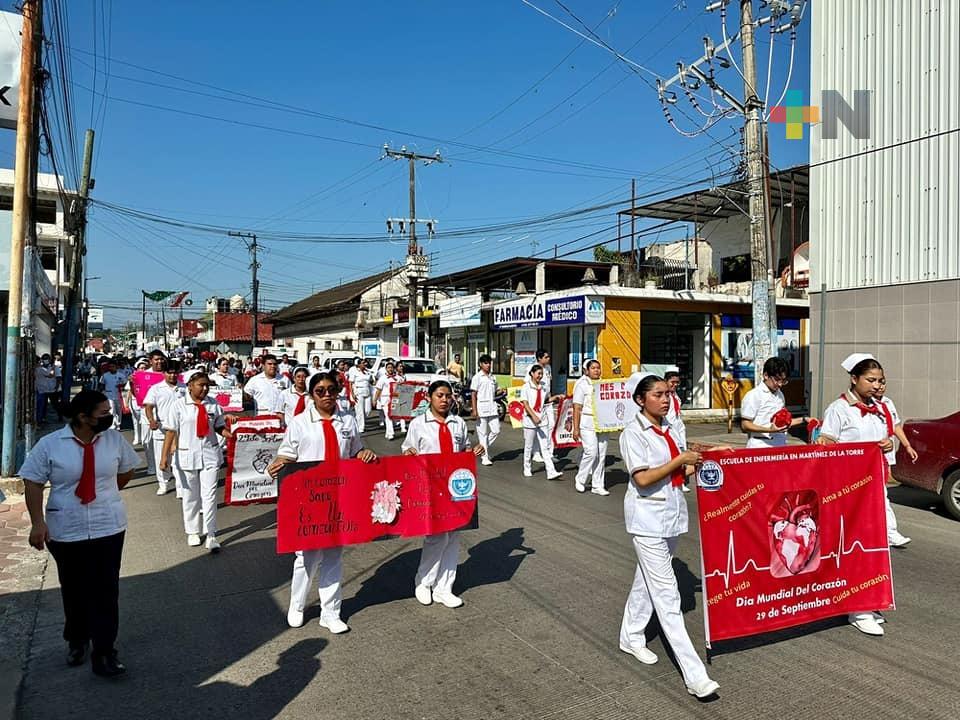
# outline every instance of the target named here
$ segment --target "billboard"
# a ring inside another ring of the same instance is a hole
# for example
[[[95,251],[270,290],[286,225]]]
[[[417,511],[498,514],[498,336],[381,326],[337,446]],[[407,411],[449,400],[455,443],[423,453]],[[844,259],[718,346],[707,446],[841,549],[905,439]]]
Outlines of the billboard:
[[[103,329],[104,319],[104,312],[103,308],[95,307],[87,307],[87,325],[88,329],[96,330]]]
[[[18,100],[20,80],[21,45],[21,36],[23,21],[21,14],[6,12],[0,12],[0,127],[11,129],[16,129],[18,110]]]

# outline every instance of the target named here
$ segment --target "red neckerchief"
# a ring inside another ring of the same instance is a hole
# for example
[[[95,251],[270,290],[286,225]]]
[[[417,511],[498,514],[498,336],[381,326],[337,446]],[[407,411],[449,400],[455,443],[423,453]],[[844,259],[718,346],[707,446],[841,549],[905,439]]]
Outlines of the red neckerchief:
[[[197,437],[202,439],[207,437],[210,429],[208,416],[203,406],[203,402],[193,402],[197,409],[196,430]]]
[[[894,436],[894,426],[892,414],[886,404],[881,401],[877,404],[882,412],[886,423],[887,433],[888,438]]]
[[[839,396],[848,402],[852,406],[858,408],[861,412],[861,417],[871,414],[879,416],[880,415],[880,411],[875,402],[867,404],[860,400],[859,397],[852,393],[849,393]]]
[[[80,500],[81,504],[86,505],[96,499],[96,491],[95,484],[96,478],[94,445],[99,436],[97,436],[89,443],[85,443],[74,437],[74,441],[83,448],[83,460],[82,473],[75,494]]]
[[[445,421],[438,420],[436,420],[438,427],[438,435],[439,439],[440,453],[445,455],[449,455],[454,453],[453,441],[451,432]]]
[[[677,458],[680,453],[679,449],[671,435],[668,427],[666,430],[651,424],[650,429],[663,438],[667,444],[670,454],[671,460]],[[673,487],[681,487],[684,482],[684,474],[682,466],[671,474],[671,483]]]

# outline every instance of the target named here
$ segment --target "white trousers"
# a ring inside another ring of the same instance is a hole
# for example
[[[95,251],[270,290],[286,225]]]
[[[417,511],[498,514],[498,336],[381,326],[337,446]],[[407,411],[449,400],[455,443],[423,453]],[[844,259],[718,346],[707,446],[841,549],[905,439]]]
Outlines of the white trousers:
[[[556,410],[553,404],[545,404],[543,414],[547,419],[547,423],[543,428],[545,432],[543,440],[540,445],[541,449],[541,453],[542,457],[553,456],[554,451],[553,442],[553,432],[556,422]]]
[[[898,527],[897,520],[890,502],[888,493],[889,488],[885,487],[885,509],[887,529],[888,541],[892,539],[892,534],[897,533]]]
[[[321,620],[339,619],[342,599],[341,583],[342,579],[342,547],[320,550],[296,551],[291,584],[290,610],[304,611],[313,579],[318,582],[321,607]]]
[[[155,443],[152,436],[153,434],[146,419],[146,414],[141,409],[141,434],[148,474],[152,474],[156,473],[156,458]]]
[[[685,683],[690,686],[702,681],[708,676],[703,662],[697,654],[686,630],[681,609],[681,599],[671,560],[679,538],[662,538],[631,536],[638,562],[632,587],[625,606],[620,632],[620,644],[628,647],[641,648],[646,646],[645,630],[655,610],[664,637],[668,642],[681,669]]]
[[[113,428],[118,429],[120,428],[122,417],[122,405],[118,396],[114,395],[107,395],[111,413],[113,414]]]
[[[164,440],[160,438],[153,437],[149,444],[153,447],[154,465],[155,471],[159,486],[166,491],[170,489],[170,484],[173,478],[173,469],[161,470],[159,460],[162,456]],[[175,451],[171,462],[171,466],[177,464]]]
[[[135,446],[139,445],[144,442],[143,421],[142,423],[143,410],[139,406],[131,405],[130,407],[130,411],[132,423],[132,444]]]
[[[395,436],[395,429],[393,420],[388,415],[387,409],[381,408],[380,410],[382,422],[385,428],[385,438],[388,440],[393,440]]]
[[[218,467],[200,470],[181,470],[183,478],[182,506],[185,534],[204,534],[209,537],[216,535],[217,527],[216,522],[218,475]],[[203,516],[201,524],[201,511]]]
[[[447,532],[434,535],[425,536],[419,565],[415,579],[415,584],[433,588],[439,594],[451,594],[456,575],[460,548],[459,536],[457,532]]]
[[[580,433],[582,448],[582,453],[576,478],[576,482],[586,486],[588,477],[592,477],[592,489],[605,489],[605,463],[608,441],[606,433],[596,434],[593,424],[593,416],[586,415],[581,417]]]
[[[542,456],[547,476],[556,475],[556,470],[551,453],[551,449],[546,440],[547,434],[546,428],[542,427],[533,428],[523,427],[524,442],[523,457],[523,469],[524,473],[528,473],[532,472],[531,466],[532,456],[537,445]]]
[[[500,424],[498,416],[493,416],[479,417],[476,424],[476,431],[479,444],[483,446],[485,450],[485,457],[492,460],[490,453],[490,447],[494,442],[498,436],[500,431]]]
[[[364,432],[365,428],[365,420],[371,409],[371,398],[368,394],[367,396],[356,396],[356,401],[355,410],[358,429],[358,432]]]

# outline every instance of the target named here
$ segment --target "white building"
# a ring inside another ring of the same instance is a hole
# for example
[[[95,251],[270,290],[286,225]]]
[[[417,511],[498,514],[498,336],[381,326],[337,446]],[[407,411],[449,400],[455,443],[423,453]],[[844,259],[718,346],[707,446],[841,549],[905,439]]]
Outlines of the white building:
[[[810,132],[811,242],[811,348],[814,383],[813,411],[822,410],[849,382],[839,362],[852,351],[872,352],[882,363],[888,382],[887,391],[905,417],[940,417],[960,409],[960,121],[960,4],[943,0],[857,2],[812,2],[811,104],[820,104],[820,125],[803,127]],[[845,121],[837,123],[827,102],[834,90],[847,102]],[[869,114],[862,93],[869,91]]]

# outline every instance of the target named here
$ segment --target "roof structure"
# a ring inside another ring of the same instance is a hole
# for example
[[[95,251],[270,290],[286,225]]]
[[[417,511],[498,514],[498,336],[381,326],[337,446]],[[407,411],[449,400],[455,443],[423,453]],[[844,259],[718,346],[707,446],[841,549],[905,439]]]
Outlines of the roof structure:
[[[527,289],[531,291],[535,288],[536,267],[541,263],[545,265],[548,290],[576,287],[583,283],[583,276],[587,269],[592,269],[599,279],[606,280],[612,264],[602,262],[562,260],[528,257],[516,257],[467,270],[430,277],[420,284],[426,287],[441,289],[466,290],[473,292],[486,292],[508,289],[515,289],[519,282],[523,282]]]
[[[619,215],[700,223],[747,214],[749,193],[746,180],[731,183],[701,190],[621,211]],[[809,166],[801,165],[771,174],[769,178],[770,201],[773,207],[789,207],[791,202],[807,205],[809,192]]]
[[[272,314],[269,318],[270,323],[279,323],[297,321],[338,312],[357,301],[363,293],[382,282],[403,271],[403,268],[395,268],[374,275],[365,277],[342,285],[332,287],[318,292],[283,308]]]

